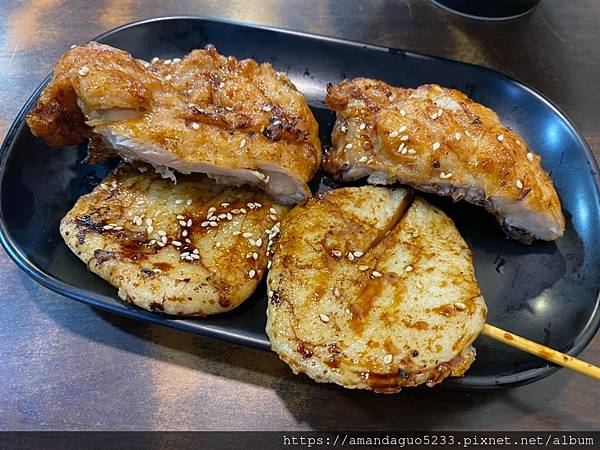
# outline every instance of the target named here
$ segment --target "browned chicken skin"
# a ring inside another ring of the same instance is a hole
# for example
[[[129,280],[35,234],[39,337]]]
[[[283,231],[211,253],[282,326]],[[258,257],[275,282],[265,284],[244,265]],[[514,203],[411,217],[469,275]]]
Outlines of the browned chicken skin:
[[[461,92],[434,85],[424,85],[416,89],[395,88],[380,81],[359,78],[328,86],[327,106],[338,114],[332,137],[333,146],[324,163],[324,169],[340,180],[349,181],[368,176],[368,181],[375,184],[403,183],[423,191],[451,196],[456,201],[463,199],[469,202],[483,206],[495,215],[508,236],[527,243],[534,239],[553,240],[563,235],[564,221],[558,196],[550,178],[540,165],[540,157],[531,152],[522,138],[501,123],[493,111],[471,100]]]
[[[182,59],[143,61],[134,59],[128,52],[92,42],[72,49],[60,58],[54,69],[54,75],[27,120],[32,132],[50,145],[59,147],[79,144],[86,138],[92,138],[93,156],[120,154],[125,161],[140,160],[151,164],[165,176],[174,177],[172,170],[184,173],[201,172],[228,184],[255,184],[279,200],[292,203],[305,199],[310,193],[306,184],[314,175],[322,160],[317,124],[303,96],[283,74],[277,72],[269,65],[222,56],[212,46],[193,51]]]

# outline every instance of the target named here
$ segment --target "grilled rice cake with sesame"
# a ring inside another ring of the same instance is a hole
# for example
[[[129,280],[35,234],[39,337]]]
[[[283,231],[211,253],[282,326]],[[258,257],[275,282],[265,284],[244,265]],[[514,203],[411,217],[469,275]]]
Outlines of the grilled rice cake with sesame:
[[[507,236],[529,244],[533,239],[554,240],[563,235],[565,224],[558,195],[549,176],[540,165],[541,158],[530,150],[523,138],[507,127],[503,126],[495,112],[471,100],[459,91],[434,85],[424,85],[414,89],[392,87],[380,81],[359,78],[343,81],[337,85],[329,85],[326,104],[338,114],[332,137],[333,146],[324,163],[324,168],[338,180],[349,181],[368,176],[368,182],[379,184],[403,183],[423,191],[452,197],[454,201],[463,200],[482,206],[495,215]]]
[[[321,152],[317,123],[304,97],[283,73],[275,71],[271,64],[259,64],[249,59],[239,61],[235,58],[221,55],[211,46],[190,53],[182,59],[165,60],[153,59],[151,63],[133,58],[128,52],[92,42],[71,49],[62,56],[55,65],[52,79],[42,92],[37,104],[26,118],[32,132],[52,146],[62,147],[78,144],[90,137],[91,155],[95,158],[119,155],[126,161],[138,160],[152,165],[166,177],[175,177],[173,170],[186,174],[197,172],[205,173],[222,183],[231,185],[254,184],[282,202],[295,203],[311,195],[307,185],[321,164]]]
[[[149,170],[142,173],[134,167],[123,167],[109,176],[89,194],[82,196],[62,220],[60,227],[61,235],[71,250],[94,272],[118,288],[121,299],[152,311],[176,315],[208,315],[233,310],[252,294],[266,271],[267,253],[279,229],[279,219],[287,213],[289,207],[277,204],[262,191],[222,186],[202,175],[196,174],[179,177],[176,184]]]
[[[267,280],[268,295],[267,332],[273,350],[297,373],[304,373],[318,382],[333,382],[348,388],[362,388],[384,393],[397,392],[403,387],[425,384],[432,386],[449,376],[462,376],[474,360],[475,352],[472,343],[482,330],[487,310],[475,278],[470,250],[450,219],[440,210],[418,197],[413,201],[409,190],[370,186],[337,189],[312,198],[304,205],[295,207],[283,221]]]

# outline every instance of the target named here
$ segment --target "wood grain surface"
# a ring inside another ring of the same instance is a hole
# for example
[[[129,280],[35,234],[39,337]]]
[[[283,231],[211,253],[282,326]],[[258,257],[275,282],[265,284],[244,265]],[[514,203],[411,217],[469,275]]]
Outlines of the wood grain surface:
[[[313,383],[305,377],[297,377],[273,354],[236,346],[103,313],[50,292],[30,280],[0,250],[0,430],[378,430],[382,429],[487,430],[600,430],[600,385],[580,375],[563,370],[539,383],[508,390],[463,392],[438,389],[405,390],[398,395],[384,396]],[[600,90],[597,85],[600,78],[600,2],[589,0],[574,2],[543,0],[537,10],[522,19],[503,23],[478,22],[454,16],[425,1],[335,1],[220,1],[168,0],[147,3],[139,0],[39,0],[23,1],[5,0],[0,3],[0,138],[4,135],[24,102],[70,44],[83,42],[108,29],[138,19],[162,15],[202,15],[236,19],[417,51],[487,66],[524,81],[555,101],[577,124],[598,157],[600,153]],[[600,363],[600,338],[596,338],[580,357],[596,364]]]

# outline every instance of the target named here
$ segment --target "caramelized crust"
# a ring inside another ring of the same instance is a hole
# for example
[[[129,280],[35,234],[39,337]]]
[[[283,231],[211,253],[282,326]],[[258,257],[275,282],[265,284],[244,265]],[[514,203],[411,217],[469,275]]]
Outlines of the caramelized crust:
[[[153,64],[134,59],[128,52],[92,42],[72,49],[60,58],[55,67],[53,76],[27,120],[32,132],[53,146],[66,146],[81,143],[86,137],[97,136],[105,143],[94,147],[116,150],[125,160],[140,160],[154,165],[166,176],[172,176],[170,168],[183,173],[204,172],[228,184],[255,183],[274,196],[290,202],[302,200],[310,194],[306,184],[314,175],[321,162],[321,152],[317,124],[303,96],[283,74],[275,71],[270,64],[258,64],[252,60],[239,60],[218,54],[214,47],[193,51],[181,60],[153,60]]]
[[[423,85],[416,89],[395,88],[380,81],[359,78],[328,86],[327,106],[338,114],[332,137],[333,146],[324,163],[324,169],[338,179],[348,181],[368,176],[368,181],[377,184],[403,183],[424,191],[452,196],[455,201],[462,199],[485,207],[496,216],[509,236],[528,243],[533,238],[553,240],[564,234],[564,220],[559,199],[550,178],[541,166],[539,156],[532,153],[522,138],[501,123],[497,115],[491,110],[471,100],[461,92],[434,85]]]
[[[146,166],[141,166],[142,173],[133,167],[124,167],[106,179],[89,194],[81,197],[61,222],[60,230],[63,238],[72,251],[87,264],[89,269],[117,287],[121,298],[151,311],[180,315],[206,315],[228,311],[238,306],[252,294],[266,271],[267,254],[277,233],[279,219],[287,213],[288,207],[277,205],[261,191],[220,186],[201,174],[180,176],[177,183],[163,179]]]
[[[471,253],[452,222],[444,213],[418,198],[413,203],[409,190],[366,186],[338,189],[312,198],[305,204],[294,208],[283,221],[280,236],[274,247],[274,256],[267,283],[268,290],[267,331],[273,350],[297,373],[302,372],[319,382],[333,382],[348,388],[362,388],[387,393],[399,391],[402,387],[423,384],[433,386],[449,376],[461,376],[474,360],[475,352],[471,344],[481,331],[486,318],[486,307],[474,276]]]

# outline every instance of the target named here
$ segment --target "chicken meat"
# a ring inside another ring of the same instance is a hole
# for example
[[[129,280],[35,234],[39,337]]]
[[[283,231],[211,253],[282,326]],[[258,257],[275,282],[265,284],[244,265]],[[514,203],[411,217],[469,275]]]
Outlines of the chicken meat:
[[[78,144],[89,138],[91,147],[90,156],[97,158],[119,155],[126,161],[139,161],[153,165],[164,177],[176,178],[173,171],[185,174],[203,172],[221,183],[234,185],[255,184],[282,203],[296,203],[311,195],[307,184],[321,165],[321,152],[317,123],[304,97],[283,73],[276,72],[270,64],[259,64],[249,59],[239,61],[233,57],[222,56],[211,46],[193,51],[183,58],[146,61],[134,59],[127,51],[92,42],[71,49],[57,61],[52,78],[27,118],[31,131],[51,146],[62,147]]]

